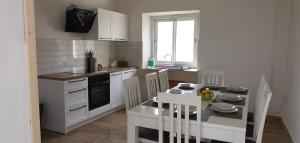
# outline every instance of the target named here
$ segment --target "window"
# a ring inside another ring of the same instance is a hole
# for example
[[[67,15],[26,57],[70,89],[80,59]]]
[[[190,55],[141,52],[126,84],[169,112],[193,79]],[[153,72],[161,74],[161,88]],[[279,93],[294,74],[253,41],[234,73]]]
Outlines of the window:
[[[197,66],[197,36],[198,24],[196,15],[181,15],[177,16],[173,16],[153,17],[153,39],[154,55],[158,64],[184,64],[193,66]]]

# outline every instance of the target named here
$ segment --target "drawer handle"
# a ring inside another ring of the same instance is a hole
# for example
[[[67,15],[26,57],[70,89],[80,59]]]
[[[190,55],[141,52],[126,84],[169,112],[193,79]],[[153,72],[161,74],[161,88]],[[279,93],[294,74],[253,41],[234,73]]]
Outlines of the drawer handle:
[[[81,79],[83,80],[78,80],[70,81],[67,83],[72,83],[85,81],[87,79]]]
[[[85,88],[83,89],[82,89],[74,91],[70,91],[69,93],[74,93],[84,91],[87,89]]]
[[[87,106],[88,105],[84,105],[77,108],[68,110],[70,111],[74,111],[78,110]]]

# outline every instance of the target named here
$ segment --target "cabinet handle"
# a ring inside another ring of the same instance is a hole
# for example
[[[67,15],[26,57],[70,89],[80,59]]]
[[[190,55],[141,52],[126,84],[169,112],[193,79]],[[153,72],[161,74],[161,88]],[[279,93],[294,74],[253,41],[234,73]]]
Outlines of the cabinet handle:
[[[87,106],[88,105],[84,105],[77,108],[68,110],[70,111],[74,111],[78,110]]]
[[[74,91],[70,91],[69,93],[74,93],[84,91],[87,89],[85,88],[83,89],[82,89]]]
[[[113,38],[106,38],[100,37],[100,39],[105,40],[111,40]]]
[[[87,79],[84,79],[80,80],[68,81],[68,83],[72,83],[85,81]]]
[[[123,74],[121,73],[113,73],[115,74],[111,74],[111,76],[115,76]]]

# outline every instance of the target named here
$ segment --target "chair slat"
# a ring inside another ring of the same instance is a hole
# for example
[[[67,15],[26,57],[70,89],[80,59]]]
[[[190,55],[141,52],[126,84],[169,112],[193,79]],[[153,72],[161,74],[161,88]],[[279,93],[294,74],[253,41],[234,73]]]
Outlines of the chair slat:
[[[205,84],[215,84],[220,86],[224,86],[225,84],[225,73],[222,71],[218,71],[206,70],[202,72],[202,83]]]
[[[174,132],[176,132],[177,138],[177,143],[181,143],[182,136],[180,135],[184,134],[184,142],[187,143],[189,142],[190,132],[189,134],[190,128],[189,126],[191,121],[189,117],[190,109],[189,107],[195,107],[197,112],[197,133],[196,140],[197,138],[197,143],[200,143],[200,139],[201,119],[201,97],[195,95],[191,93],[185,93],[184,95],[180,95],[167,93],[163,92],[165,93],[158,93],[159,111],[159,142],[162,142],[163,136],[162,138],[163,130],[162,125],[164,121],[163,119],[162,110],[162,103],[169,103],[169,123],[170,139],[170,143],[174,143]],[[174,105],[176,105],[177,109],[177,116],[175,119],[174,114]],[[185,118],[183,123],[182,119],[182,109],[184,112],[184,116]],[[176,129],[176,131],[173,130]]]
[[[158,95],[156,94],[160,91],[159,86],[158,77],[156,72],[149,74],[146,75],[146,83],[147,89],[148,99],[152,99],[154,97]]]
[[[140,104],[141,104],[141,92],[140,88],[139,81],[138,77],[132,77],[132,78],[124,80],[123,83],[123,85],[125,96],[126,111],[127,111],[136,106]]]

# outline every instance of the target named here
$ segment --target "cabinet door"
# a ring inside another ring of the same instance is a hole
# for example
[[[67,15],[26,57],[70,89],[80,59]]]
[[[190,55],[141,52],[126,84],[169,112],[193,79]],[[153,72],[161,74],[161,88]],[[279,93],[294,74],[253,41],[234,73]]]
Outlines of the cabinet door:
[[[112,36],[113,40],[120,41],[126,41],[127,39],[127,28],[128,30],[127,25],[128,27],[127,22],[127,16],[123,14],[115,12],[113,12],[112,15],[111,19],[112,31]]]
[[[110,76],[110,95],[111,101],[110,99],[111,108],[115,108],[124,104],[124,99],[121,92],[122,92],[122,72],[117,72],[115,73],[111,73]]]
[[[122,75],[122,80],[128,79],[134,76],[136,72],[136,70],[134,69],[132,70],[124,71]]]
[[[121,39],[125,39],[123,40],[126,41],[128,40],[128,16],[124,14],[123,13],[121,17],[122,21],[122,25],[120,26],[121,28]]]
[[[67,108],[66,115],[66,126],[68,127],[85,120],[88,118],[88,108],[87,104],[82,104],[80,105],[81,104],[71,107]]]
[[[101,40],[112,40],[111,31],[111,11],[106,10],[102,9],[98,9],[98,39]]]

